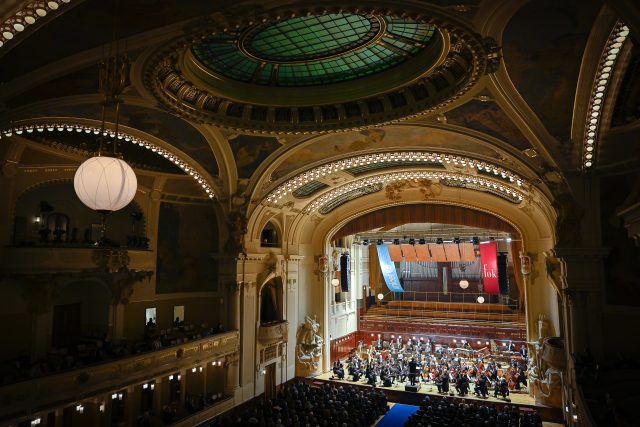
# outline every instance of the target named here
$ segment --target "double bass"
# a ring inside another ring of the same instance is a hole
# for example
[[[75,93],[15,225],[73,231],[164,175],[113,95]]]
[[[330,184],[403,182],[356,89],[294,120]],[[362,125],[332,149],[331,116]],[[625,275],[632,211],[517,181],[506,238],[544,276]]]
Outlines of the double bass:
[[[508,386],[509,390],[513,390],[514,389],[519,377],[519,373],[520,372],[516,371],[512,366],[505,375],[505,379],[506,378],[508,382]]]

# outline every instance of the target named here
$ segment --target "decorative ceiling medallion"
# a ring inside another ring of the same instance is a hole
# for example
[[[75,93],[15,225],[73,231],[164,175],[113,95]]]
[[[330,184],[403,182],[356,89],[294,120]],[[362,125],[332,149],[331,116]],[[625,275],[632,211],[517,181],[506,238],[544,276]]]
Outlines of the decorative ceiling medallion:
[[[393,122],[436,110],[447,105],[470,89],[484,73],[494,71],[499,60],[494,42],[482,38],[459,25],[423,11],[366,9],[355,8],[273,11],[264,15],[236,19],[222,28],[218,20],[202,25],[186,36],[176,40],[154,56],[146,67],[146,82],[158,99],[178,114],[203,123],[210,123],[245,132],[298,134],[357,129]]]

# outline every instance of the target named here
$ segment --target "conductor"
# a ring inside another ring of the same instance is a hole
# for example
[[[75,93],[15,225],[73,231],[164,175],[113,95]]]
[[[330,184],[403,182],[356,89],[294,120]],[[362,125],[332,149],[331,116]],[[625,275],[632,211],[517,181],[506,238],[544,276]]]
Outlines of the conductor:
[[[414,358],[412,358],[408,365],[409,371],[409,377],[412,387],[416,382],[416,378],[418,373],[417,364]]]

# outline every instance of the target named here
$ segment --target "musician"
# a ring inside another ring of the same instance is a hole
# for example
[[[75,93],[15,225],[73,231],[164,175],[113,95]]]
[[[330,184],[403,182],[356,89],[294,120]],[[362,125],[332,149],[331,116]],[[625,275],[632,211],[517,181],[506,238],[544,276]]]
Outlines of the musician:
[[[338,360],[334,362],[333,369],[333,375],[337,377],[338,379],[343,380],[345,375],[344,373],[344,369],[342,363]]]
[[[488,378],[484,375],[480,375],[475,384],[474,393],[476,395],[480,397],[487,398],[488,396]]]
[[[511,342],[510,342],[508,350],[509,351],[513,353],[515,353],[517,351],[515,343]]]
[[[438,393],[448,394],[449,390],[449,379],[448,372],[447,374],[446,372],[439,375],[436,380],[436,385],[438,389]]]
[[[521,386],[527,387],[527,382],[526,373],[523,367],[524,366],[519,366],[517,372],[517,376],[515,386],[516,389],[519,390],[521,389]]]
[[[408,363],[409,377],[412,386],[415,385],[416,381],[416,377],[418,372],[417,365],[415,358],[412,358],[410,362]]]
[[[503,399],[507,399],[506,398],[509,394],[509,390],[508,383],[505,377],[503,377],[505,376],[501,377],[497,383],[495,388],[494,397],[498,398],[498,395],[502,395]]]
[[[389,364],[387,363],[382,369],[380,374],[380,378],[382,382],[384,387],[391,387],[393,383],[393,378]]]
[[[520,355],[526,360],[528,357],[528,350],[526,346],[526,345],[523,344],[520,349],[519,352]]]
[[[367,384],[372,386],[375,387],[377,382],[377,375],[375,367],[371,362],[367,367],[366,369],[365,376],[367,379]]]
[[[456,390],[460,396],[464,396],[468,394],[469,388],[469,380],[466,374],[467,373],[462,372],[458,374],[458,375],[455,386]]]

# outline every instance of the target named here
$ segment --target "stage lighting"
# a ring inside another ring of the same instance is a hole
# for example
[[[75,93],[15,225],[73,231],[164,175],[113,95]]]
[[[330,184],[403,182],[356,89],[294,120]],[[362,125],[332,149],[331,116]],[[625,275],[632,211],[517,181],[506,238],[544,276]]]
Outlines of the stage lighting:
[[[443,239],[441,238],[437,238],[436,243],[439,244],[443,244]]]
[[[393,239],[393,243],[394,245],[398,245],[400,244],[400,240],[396,238],[397,239]]]
[[[455,237],[453,240],[453,241],[455,244],[459,244],[460,243],[460,239],[459,237]]]
[[[475,235],[472,239],[472,243],[476,245],[479,244],[479,238],[476,236]]]
[[[382,239],[378,239],[376,243],[378,244],[376,245],[383,245],[384,243]]]
[[[362,245],[366,246],[369,245],[370,241],[369,243],[369,239],[365,239],[362,241]]]
[[[409,240],[409,244],[414,245],[415,245],[415,239],[411,238]]]
[[[426,240],[424,238],[420,238],[422,239],[419,239],[419,244],[422,245],[426,244]]]

